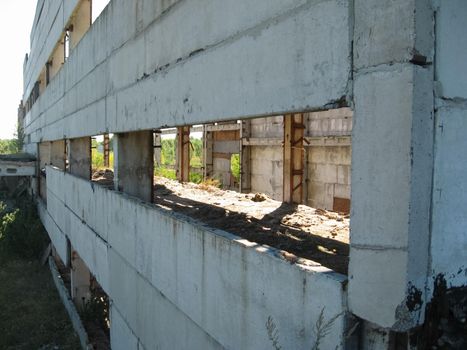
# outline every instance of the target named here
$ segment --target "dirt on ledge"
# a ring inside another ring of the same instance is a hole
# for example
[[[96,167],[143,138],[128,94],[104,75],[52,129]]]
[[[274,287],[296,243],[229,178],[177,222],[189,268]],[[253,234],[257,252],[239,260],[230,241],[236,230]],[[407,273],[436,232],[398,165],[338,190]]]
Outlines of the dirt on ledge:
[[[244,194],[233,191],[225,190],[204,184],[184,183],[160,177],[155,177],[154,196],[154,205],[184,214],[215,228],[221,229],[256,243],[268,245],[282,251],[282,257],[292,263],[298,262],[308,264],[302,259],[309,259],[342,274],[347,274],[349,250],[349,216],[321,209],[317,209],[302,205],[293,205],[274,200],[261,193]],[[94,173],[92,180],[109,188],[112,188],[113,173],[108,170]]]

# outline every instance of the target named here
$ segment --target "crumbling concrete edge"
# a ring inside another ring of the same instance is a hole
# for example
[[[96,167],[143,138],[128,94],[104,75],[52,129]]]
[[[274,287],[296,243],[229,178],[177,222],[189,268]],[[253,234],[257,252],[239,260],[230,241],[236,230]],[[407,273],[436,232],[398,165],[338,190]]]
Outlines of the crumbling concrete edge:
[[[61,300],[69,316],[72,323],[74,329],[79,338],[81,346],[83,350],[92,350],[93,348],[89,341],[88,336],[79,316],[78,312],[67,290],[61,277],[57,267],[51,256],[50,256],[48,261],[50,270],[56,287],[59,294]]]

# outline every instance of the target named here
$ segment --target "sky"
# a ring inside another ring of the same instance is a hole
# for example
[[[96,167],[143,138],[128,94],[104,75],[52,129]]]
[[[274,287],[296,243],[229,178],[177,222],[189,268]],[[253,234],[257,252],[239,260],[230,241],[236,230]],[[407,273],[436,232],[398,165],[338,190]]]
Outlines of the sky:
[[[0,41],[2,45],[0,58],[2,79],[0,85],[0,139],[13,138],[16,129],[17,117],[17,109],[22,97],[23,84],[22,73],[25,54],[29,52],[29,37],[35,13],[36,0],[1,0],[2,7],[0,11]]]
[[[13,138],[16,130],[17,118],[17,109],[22,98],[23,84],[23,64],[26,53],[29,53],[30,41],[30,34],[35,14],[37,0],[1,0],[2,7],[0,11],[0,41],[2,45],[0,52],[1,74],[2,77],[0,85],[0,139],[8,139]],[[94,0],[93,5],[93,18],[97,17],[110,0]]]

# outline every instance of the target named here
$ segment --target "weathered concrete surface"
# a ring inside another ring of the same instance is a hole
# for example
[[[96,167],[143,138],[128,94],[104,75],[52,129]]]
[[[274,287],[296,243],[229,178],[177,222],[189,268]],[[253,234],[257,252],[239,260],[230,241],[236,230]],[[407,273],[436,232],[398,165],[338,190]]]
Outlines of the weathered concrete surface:
[[[148,202],[152,202],[154,179],[154,158],[153,135],[152,131],[138,131],[140,132],[123,133],[114,135],[114,180],[115,188],[132,196],[134,196]]]
[[[252,6],[247,0],[223,2],[221,7],[216,1],[199,1],[179,2],[163,14],[155,13],[153,22],[146,18],[149,13],[123,1],[112,1],[71,54],[70,58],[25,118],[26,133],[31,134],[31,142],[69,137],[79,137],[104,133],[157,128],[164,126],[190,124],[249,116],[277,114],[286,111],[299,111],[319,108],[348,94],[348,80],[350,73],[349,9],[347,1],[337,0],[319,1],[315,0],[261,1]],[[326,49],[316,50],[318,46]]]
[[[353,313],[382,327],[403,331],[423,322],[426,297],[425,290],[429,262],[430,220],[430,202],[432,186],[434,117],[433,108],[433,67],[426,64],[433,61],[434,43],[433,31],[434,25],[431,4],[427,1],[393,1],[391,5],[373,0],[369,1],[357,0],[355,4],[354,57],[355,72],[354,79],[354,95],[355,111],[353,120],[352,151],[352,194],[351,243],[349,273],[349,306]]]
[[[324,315],[327,320],[345,311],[345,277],[322,267],[296,266],[278,258],[274,249],[263,247],[218,230],[213,230],[196,221],[144,203],[120,193],[108,190],[50,167],[47,176],[49,196],[62,205],[52,205],[50,214],[68,235],[71,242],[111,298],[120,318],[119,326],[134,334],[145,348],[157,346],[167,348],[172,340],[184,348],[192,343],[201,348],[226,348],[267,349],[271,347],[265,326],[268,316],[273,317],[280,332],[280,341],[284,348],[309,349],[315,340],[313,330],[318,317],[325,305]],[[343,348],[345,317],[340,315],[333,324],[330,334],[323,339],[323,348]],[[106,200],[106,205],[88,208],[88,204]],[[111,343],[118,344],[124,341],[113,331],[114,338]],[[104,250],[96,250],[98,240]]]
[[[467,236],[466,232],[467,222],[467,217],[465,209],[467,205],[467,164],[465,160],[467,147],[467,140],[465,136],[467,125],[467,50],[466,38],[467,24],[465,20],[467,14],[467,3],[463,1],[438,1],[436,24],[437,34],[436,47],[436,92],[437,100],[434,157],[434,173],[432,203],[432,225],[430,251],[431,255],[430,276],[428,283],[428,293],[432,294],[435,287],[435,280],[441,278],[445,280],[448,288],[467,285]]]
[[[467,99],[467,71],[466,67],[467,49],[467,36],[465,34],[466,30],[467,6],[464,0],[452,0],[450,1],[437,1],[436,34],[436,76],[438,96],[447,99]]]
[[[350,200],[351,182],[351,146],[311,146],[306,149],[308,171],[307,180],[308,192],[307,204],[315,208],[321,208],[329,210],[333,210],[335,197]]]
[[[82,137],[84,138],[70,139],[68,143],[69,172],[77,176],[87,179],[91,179],[91,168],[92,164],[91,153],[91,137]]]
[[[31,41],[31,52],[28,60],[24,68],[24,91],[23,100],[26,101],[41,71],[44,67],[58,41],[61,40],[62,33],[68,19],[73,12],[79,1],[80,0],[39,0],[37,3],[36,13],[30,37]]]

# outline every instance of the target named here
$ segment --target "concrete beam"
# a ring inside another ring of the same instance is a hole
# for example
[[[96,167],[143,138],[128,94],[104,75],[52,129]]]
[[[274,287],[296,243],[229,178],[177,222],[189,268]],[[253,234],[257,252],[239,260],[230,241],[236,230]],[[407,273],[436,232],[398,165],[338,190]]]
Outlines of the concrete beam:
[[[153,190],[154,158],[153,157],[153,135],[152,131],[139,131],[137,132],[123,133],[114,135],[114,170],[115,174],[114,181],[117,190],[139,198],[148,202],[152,202]]]

